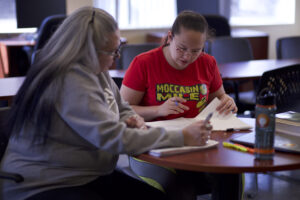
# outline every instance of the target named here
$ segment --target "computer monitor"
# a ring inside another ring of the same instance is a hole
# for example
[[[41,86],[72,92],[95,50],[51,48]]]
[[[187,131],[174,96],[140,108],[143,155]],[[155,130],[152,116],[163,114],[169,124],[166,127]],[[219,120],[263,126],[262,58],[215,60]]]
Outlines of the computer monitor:
[[[16,0],[16,7],[17,27],[20,28],[31,28],[35,27],[38,28],[41,24],[44,18],[51,15],[60,14],[66,14],[66,1],[64,0]]]

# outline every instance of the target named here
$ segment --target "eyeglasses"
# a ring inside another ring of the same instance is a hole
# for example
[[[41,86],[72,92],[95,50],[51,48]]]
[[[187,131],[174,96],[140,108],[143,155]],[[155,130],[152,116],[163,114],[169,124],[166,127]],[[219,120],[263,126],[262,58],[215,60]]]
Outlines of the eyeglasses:
[[[180,55],[186,55],[184,54],[188,53],[193,57],[197,56],[202,52],[202,48],[200,49],[194,49],[190,50],[187,48],[178,46],[175,41],[176,40],[173,40],[175,44],[176,50]]]
[[[121,46],[121,42],[120,44],[116,50],[112,51],[97,50],[99,51],[97,52],[103,53],[103,54],[111,56],[115,58],[120,56],[120,49],[122,45]]]

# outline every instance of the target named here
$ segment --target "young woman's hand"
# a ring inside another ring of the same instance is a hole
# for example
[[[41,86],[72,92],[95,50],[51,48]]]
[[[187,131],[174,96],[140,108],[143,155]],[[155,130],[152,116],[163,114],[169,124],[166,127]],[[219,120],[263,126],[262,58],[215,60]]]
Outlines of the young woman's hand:
[[[182,103],[186,102],[186,100],[180,97],[174,97],[170,98],[164,103],[158,107],[158,115],[161,116],[167,116],[171,114],[178,114],[182,113],[187,110],[189,110],[189,107],[182,104]]]
[[[233,99],[233,98],[226,94],[223,94],[220,98],[221,102],[220,105],[216,108],[217,110],[220,114],[225,113],[225,115],[229,114],[230,112],[235,113],[239,110],[238,109]]]
[[[210,138],[212,127],[209,123],[207,124],[204,123],[204,121],[198,121],[186,127],[183,129],[184,141],[184,145],[187,146],[198,146],[205,145]]]
[[[133,128],[147,129],[147,125],[146,127],[144,119],[140,116],[136,114],[134,115],[133,115],[129,117],[125,120],[125,124],[126,123],[128,127]]]

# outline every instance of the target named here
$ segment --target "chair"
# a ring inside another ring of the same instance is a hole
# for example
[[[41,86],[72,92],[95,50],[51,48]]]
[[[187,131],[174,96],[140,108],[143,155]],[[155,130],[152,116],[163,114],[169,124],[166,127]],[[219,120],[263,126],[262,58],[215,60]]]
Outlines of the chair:
[[[287,37],[279,38],[276,43],[276,49],[277,59],[287,59],[296,58],[300,58],[300,36],[297,36],[293,37]]]
[[[289,111],[293,111],[300,112],[300,100],[299,102],[300,96],[300,64],[296,64],[278,69],[265,72],[261,77],[259,86],[258,93],[265,88],[269,88],[272,92],[276,94],[276,99],[277,113]]]
[[[220,15],[203,15],[205,18],[208,24],[210,29],[213,31],[213,35],[216,37],[225,36],[230,36],[231,34],[231,29],[229,24],[227,18],[224,17]]]
[[[120,69],[127,69],[134,58],[136,56],[141,53],[148,51],[155,48],[159,47],[161,45],[158,43],[145,43],[141,44],[125,44],[125,45],[121,47],[120,54],[121,56],[119,60],[119,65],[117,65],[117,68]]]
[[[233,62],[245,61],[252,60],[253,58],[252,48],[250,42],[246,39],[242,38],[222,37],[217,37],[208,42],[208,46],[207,48],[208,53],[215,57],[218,64]],[[235,82],[229,81],[224,82],[224,86],[227,92],[231,92],[234,91],[234,97],[238,107],[241,114],[246,110],[254,110],[255,102],[256,99],[254,90],[243,92],[239,92],[239,86],[245,82],[238,81],[240,82],[234,81]]]
[[[208,53],[215,57],[219,65],[220,64],[232,62],[236,62],[243,61],[252,60],[253,58],[252,48],[250,42],[246,39],[242,38],[222,37],[218,37],[213,39],[209,42]]]
[[[115,82],[119,89],[120,89],[122,84],[123,78],[119,77],[112,77],[113,81]]]
[[[53,15],[47,17],[43,20],[38,32],[38,35],[35,46],[34,47],[31,59],[32,64],[34,61],[36,52],[44,46],[49,39],[66,17],[65,15]]]
[[[9,113],[10,109],[9,107],[4,107],[0,108],[0,162],[5,152],[5,151],[8,141],[9,136],[8,135],[5,130],[5,127],[4,120],[8,118],[7,117]],[[0,179],[6,179],[15,181],[17,183],[21,182],[25,179],[19,174],[11,173],[0,171]]]

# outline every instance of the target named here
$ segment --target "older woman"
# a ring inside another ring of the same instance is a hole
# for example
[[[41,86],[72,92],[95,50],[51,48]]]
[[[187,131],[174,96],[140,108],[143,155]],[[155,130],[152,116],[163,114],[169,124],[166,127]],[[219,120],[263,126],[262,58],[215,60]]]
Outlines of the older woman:
[[[116,86],[107,71],[115,59],[119,56],[120,34],[117,24],[113,18],[103,10],[90,7],[84,7],[71,14],[62,24],[43,48],[37,53],[34,65],[30,68],[25,81],[14,100],[8,126],[11,137],[0,167],[6,171],[19,173],[24,176],[24,182],[18,183],[7,181],[2,184],[3,200],[25,199],[32,200],[41,199],[45,200],[49,199],[53,200],[68,199],[76,200],[87,199],[118,199],[120,195],[125,199],[144,199],[159,198],[152,195],[152,188],[145,184],[118,173],[114,170],[119,154],[123,153],[131,155],[143,153],[151,149],[167,146],[204,145],[210,132],[201,121],[177,131],[168,132],[164,129],[147,129],[142,118],[137,115],[128,104],[123,101]],[[164,197],[161,193],[157,193],[160,197]]]

